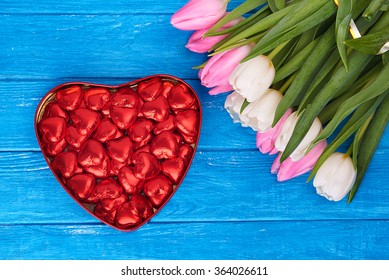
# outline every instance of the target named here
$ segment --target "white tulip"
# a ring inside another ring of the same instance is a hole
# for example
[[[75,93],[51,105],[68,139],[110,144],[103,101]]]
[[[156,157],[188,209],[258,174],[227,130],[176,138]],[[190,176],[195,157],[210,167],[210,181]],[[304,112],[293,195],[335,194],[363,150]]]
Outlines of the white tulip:
[[[298,161],[303,158],[314,139],[319,135],[322,130],[322,125],[319,119],[315,117],[315,119],[306,135],[305,136],[298,146],[293,152],[290,156],[291,160],[294,162]],[[284,151],[293,133],[295,127],[299,118],[297,112],[293,112],[287,119],[284,124],[279,135],[276,140],[275,145],[276,149],[281,152],[285,152]]]
[[[233,92],[227,96],[224,106],[226,110],[230,115],[233,120],[234,123],[241,122],[242,126],[247,127],[247,120],[246,116],[243,116],[240,114],[241,108],[244,102],[245,98],[236,92]]]
[[[314,180],[313,184],[318,194],[332,201],[341,201],[344,197],[350,190],[354,184],[356,179],[357,173],[356,169],[354,167],[352,159],[348,155],[340,153],[334,153],[322,164],[317,173]]]
[[[248,102],[252,102],[256,100],[262,96],[272,83],[275,75],[275,69],[270,59],[267,56],[261,55],[240,64],[236,67],[230,76],[229,82],[236,91],[241,95],[246,98]]]
[[[246,117],[248,121],[247,123],[252,129],[256,131],[265,132],[271,128],[273,123],[276,110],[277,106],[281,102],[283,95],[279,91],[272,89],[268,89],[262,97],[251,103],[250,103],[242,113],[242,115]]]

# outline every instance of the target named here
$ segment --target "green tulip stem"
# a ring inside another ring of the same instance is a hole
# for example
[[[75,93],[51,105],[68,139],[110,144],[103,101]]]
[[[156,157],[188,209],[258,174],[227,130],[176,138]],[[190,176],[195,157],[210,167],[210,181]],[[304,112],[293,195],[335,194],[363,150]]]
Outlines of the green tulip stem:
[[[353,187],[349,193],[348,200],[350,204],[354,197],[357,192],[366,172],[380,141],[389,120],[389,95],[387,95],[385,99],[375,113],[372,119],[359,144],[359,147],[364,147],[359,150],[357,165],[357,177],[355,183]]]
[[[352,160],[353,158],[353,163],[356,169],[357,169],[358,163],[358,155],[360,148],[360,144],[361,140],[364,136],[364,135],[372,120],[375,114],[376,113],[372,113],[367,119],[363,125],[359,128],[354,137],[353,144],[352,142],[353,149]]]
[[[295,72],[293,75],[288,78],[288,79],[282,86],[279,90],[280,93],[284,94],[289,87],[291,85],[295,78],[297,74]]]
[[[208,55],[210,57],[227,51],[231,49],[237,48],[242,46],[247,45],[251,43],[255,43],[256,44],[265,34],[266,33],[262,33],[255,36],[233,44],[226,47],[216,49],[214,52]]]
[[[353,145],[350,145],[348,149],[345,154],[351,157],[351,155],[353,151]]]
[[[271,52],[268,56],[269,59],[272,60],[273,60],[276,55],[288,44],[290,40],[287,41],[279,45],[271,51]]]
[[[363,13],[362,17],[366,18],[369,21],[378,13],[382,6],[384,1],[380,0],[372,0],[368,7],[367,7]]]

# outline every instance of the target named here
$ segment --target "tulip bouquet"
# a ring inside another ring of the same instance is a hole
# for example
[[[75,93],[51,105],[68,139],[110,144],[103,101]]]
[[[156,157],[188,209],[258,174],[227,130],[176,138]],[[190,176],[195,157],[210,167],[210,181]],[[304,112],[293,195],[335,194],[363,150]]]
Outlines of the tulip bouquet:
[[[256,144],[261,153],[278,154],[270,170],[281,182],[311,171],[310,178],[318,193],[330,200],[339,201],[348,194],[348,203],[355,196],[389,119],[389,23],[389,0],[295,0],[291,1],[273,0],[247,0],[231,11],[227,12],[228,0],[191,0],[174,14],[171,20],[172,25],[181,30],[195,30],[186,47],[193,52],[209,54],[209,60],[197,67],[202,85],[212,89],[208,92],[213,95],[232,91],[226,98],[225,107],[234,121],[257,131]],[[349,147],[344,153],[339,152],[345,145]]]

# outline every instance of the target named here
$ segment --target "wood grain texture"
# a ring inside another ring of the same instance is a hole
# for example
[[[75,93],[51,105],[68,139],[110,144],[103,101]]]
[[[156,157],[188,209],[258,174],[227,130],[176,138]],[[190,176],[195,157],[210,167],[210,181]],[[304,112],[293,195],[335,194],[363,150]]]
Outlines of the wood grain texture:
[[[338,203],[330,202],[316,194],[312,184],[305,184],[306,176],[285,183],[278,183],[273,175],[269,173],[271,158],[254,151],[198,151],[187,176],[177,192],[168,204],[153,220],[157,222],[181,221],[179,222],[262,221],[317,220],[376,219],[389,219],[389,188],[382,187],[387,181],[387,177],[383,176],[384,172],[380,165],[388,165],[387,153],[378,153],[354,202],[350,205],[344,202]],[[0,171],[2,196],[0,196],[0,205],[7,205],[8,212],[0,212],[0,224],[63,223],[94,223],[98,221],[88,214],[72,200],[56,181],[40,153],[36,152],[18,153],[0,153]],[[16,200],[9,199],[16,196]]]
[[[2,42],[0,46],[0,59],[2,67],[0,74],[0,79],[51,79],[67,77],[139,77],[157,73],[168,73],[185,78],[197,78],[197,72],[190,67],[203,63],[205,57],[191,53],[183,47],[191,32],[184,32],[174,29],[169,23],[170,15],[99,15],[22,15],[0,15]]]
[[[186,1],[178,0],[161,1],[149,0],[117,0],[108,2],[101,0],[85,0],[81,1],[71,0],[62,1],[44,0],[24,0],[19,2],[12,0],[2,0],[0,3],[0,9],[1,13],[20,14],[73,14],[132,14],[142,13],[151,14],[172,14],[184,5]],[[242,1],[235,0],[231,0],[228,6],[231,9],[239,5]]]
[[[387,234],[389,227],[389,221],[326,221],[308,222],[299,221],[295,222],[240,222],[218,223],[150,223],[133,233],[122,233],[104,226],[96,225],[70,225],[66,226],[54,225],[0,226],[0,240],[2,244],[2,252],[0,258],[9,259],[186,259],[387,259],[389,255],[389,238]]]
[[[36,109],[41,99],[46,93],[56,86],[62,83],[82,79],[76,77],[64,79],[44,81],[20,81],[0,82],[0,151],[39,151],[39,147],[35,136],[33,120]],[[234,124],[224,108],[224,102],[227,94],[223,94],[216,96],[211,96],[207,94],[207,89],[201,86],[199,80],[187,80],[197,93],[200,98],[203,110],[203,117],[202,130],[199,145],[199,150],[228,150],[232,149],[247,150],[255,150],[255,137],[256,133],[250,129],[244,128],[238,124]],[[85,82],[99,83],[113,85],[125,83],[136,78],[120,79],[106,79],[86,78]],[[389,147],[389,141],[384,140],[389,138],[389,130],[387,129],[379,146],[379,151]]]
[[[305,184],[306,176],[279,184],[269,171],[273,158],[259,153],[255,147],[255,132],[233,123],[223,107],[226,95],[210,96],[197,78],[197,71],[190,68],[203,62],[207,57],[189,52],[183,47],[191,33],[174,29],[169,22],[171,15],[184,4],[186,0],[103,1],[3,0],[0,4],[0,203],[0,259],[389,259],[389,203],[388,175],[389,131],[386,131],[359,192],[352,204],[330,202],[317,195],[311,184]],[[33,119],[37,104],[47,91],[64,82],[73,81],[118,84],[155,73],[167,73],[186,79],[198,93],[203,107],[203,125],[197,154],[184,182],[166,207],[149,223],[135,232],[123,233],[102,224],[77,205],[54,179],[41,154],[33,131]],[[242,1],[232,0],[230,7],[234,7]]]
[[[8,151],[12,150],[23,151],[39,151],[39,146],[35,137],[33,122],[35,112],[40,100],[46,93],[57,85],[66,81],[72,81],[69,79],[65,80],[41,82],[24,82],[18,81],[0,83],[0,147],[0,151]],[[188,80],[200,97],[203,109],[203,121],[201,137],[199,145],[200,149],[231,149],[236,148],[251,149],[255,149],[255,132],[248,129],[243,129],[238,125],[233,123],[227,112],[223,108],[226,95],[216,96],[209,96],[206,91],[200,84],[198,80]],[[89,79],[86,81],[91,82],[114,84],[119,84],[127,82],[133,79],[119,80]]]

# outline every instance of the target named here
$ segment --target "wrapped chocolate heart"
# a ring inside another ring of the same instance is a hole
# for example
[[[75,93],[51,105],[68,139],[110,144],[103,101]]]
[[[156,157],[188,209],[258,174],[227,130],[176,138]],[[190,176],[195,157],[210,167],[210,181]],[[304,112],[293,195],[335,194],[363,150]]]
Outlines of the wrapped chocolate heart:
[[[35,130],[40,147],[51,170],[61,185],[74,200],[93,216],[112,227],[124,231],[132,231],[145,224],[165,206],[182,182],[191,164],[198,142],[201,124],[201,106],[197,95],[189,85],[180,79],[169,75],[155,75],[117,86],[110,86],[78,82],[61,84],[45,95],[39,104],[35,117]]]

